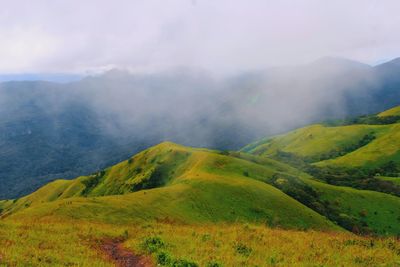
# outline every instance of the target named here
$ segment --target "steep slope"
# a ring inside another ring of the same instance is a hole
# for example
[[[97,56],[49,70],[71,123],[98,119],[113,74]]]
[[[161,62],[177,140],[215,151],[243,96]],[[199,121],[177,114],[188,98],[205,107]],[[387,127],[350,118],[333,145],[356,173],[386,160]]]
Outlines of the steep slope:
[[[33,218],[44,218],[50,216],[73,218],[119,223],[159,220],[187,223],[201,223],[227,221],[231,222],[240,221],[262,222],[289,228],[340,229],[324,217],[272,186],[262,181],[271,178],[278,173],[293,170],[289,167],[285,169],[282,164],[268,163],[269,167],[209,150],[189,148],[171,143],[163,143],[142,152],[128,160],[107,169],[103,172],[69,181],[55,181],[28,196],[15,201],[3,203],[3,216],[14,219]]]

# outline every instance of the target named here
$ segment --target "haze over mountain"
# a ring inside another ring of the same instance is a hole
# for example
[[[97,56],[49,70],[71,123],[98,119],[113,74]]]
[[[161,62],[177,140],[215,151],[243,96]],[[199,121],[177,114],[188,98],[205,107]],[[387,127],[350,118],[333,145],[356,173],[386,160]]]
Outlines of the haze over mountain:
[[[74,81],[77,81],[83,78],[83,76],[78,74],[56,73],[24,73],[22,74],[0,74],[0,82],[17,81],[45,81],[62,83],[66,83]]]
[[[203,70],[184,68],[152,73],[136,73],[115,69],[100,75],[87,77],[82,80],[63,84],[43,81],[4,82],[0,84],[1,162],[0,180],[5,186],[0,189],[0,198],[20,196],[57,177],[71,178],[81,174],[87,174],[116,162],[145,148],[165,140],[169,140],[187,145],[224,149],[237,149],[250,142],[265,135],[274,134],[316,121],[378,112],[399,104],[400,68],[396,60],[373,67],[346,59],[329,57],[304,65],[273,68],[230,76],[219,76]]]

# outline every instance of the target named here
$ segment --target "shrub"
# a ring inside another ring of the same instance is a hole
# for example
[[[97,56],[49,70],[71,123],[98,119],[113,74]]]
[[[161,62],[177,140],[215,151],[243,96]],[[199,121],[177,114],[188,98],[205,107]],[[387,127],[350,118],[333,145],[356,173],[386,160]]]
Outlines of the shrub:
[[[163,240],[159,237],[150,237],[148,238],[147,238],[142,242],[141,247],[145,250],[150,253],[153,253],[159,250],[160,249],[165,247],[165,244]]]
[[[172,258],[168,252],[162,251],[157,254],[157,262],[158,264],[166,266],[171,264],[171,262],[173,262]]]
[[[239,243],[237,245],[236,243],[235,249],[237,253],[247,257],[251,255],[252,249],[243,244]]]
[[[189,261],[185,259],[178,259],[173,262],[171,266],[174,267],[198,267],[199,265],[197,263]]]
[[[222,267],[223,265],[217,262],[208,262],[206,266],[209,267]]]

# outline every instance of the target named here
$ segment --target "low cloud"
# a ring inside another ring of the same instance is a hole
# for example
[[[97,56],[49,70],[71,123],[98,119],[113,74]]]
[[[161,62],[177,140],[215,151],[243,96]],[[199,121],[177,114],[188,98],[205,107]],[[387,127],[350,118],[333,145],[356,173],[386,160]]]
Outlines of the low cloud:
[[[0,19],[0,37],[2,41],[0,45],[0,72],[80,72],[101,70],[112,67],[129,68],[136,71],[152,71],[182,66],[206,69],[216,73],[232,73],[271,66],[304,63],[326,55],[345,57],[373,64],[382,60],[390,59],[399,55],[400,37],[396,33],[400,32],[399,1],[390,0],[385,2],[372,0],[340,1],[329,2],[301,0],[293,1],[269,1],[259,0],[242,2],[238,1],[173,0],[168,2],[155,0],[143,1],[118,0],[114,1],[91,0],[85,1],[53,1],[41,0],[33,2],[28,0],[16,0],[1,4]]]

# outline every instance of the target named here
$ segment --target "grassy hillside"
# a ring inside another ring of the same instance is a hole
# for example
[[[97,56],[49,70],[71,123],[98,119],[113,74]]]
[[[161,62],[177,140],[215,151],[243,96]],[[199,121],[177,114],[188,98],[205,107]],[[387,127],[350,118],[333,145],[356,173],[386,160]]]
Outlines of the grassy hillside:
[[[393,108],[380,113],[377,115],[380,117],[397,116],[400,116],[400,106],[397,106]]]
[[[400,227],[400,197],[400,184],[397,178],[391,178],[383,176],[397,176],[400,172],[400,123],[395,123],[377,125],[367,124],[358,124],[342,126],[313,125],[292,131],[286,134],[264,139],[249,145],[242,149],[243,152],[267,159],[271,157],[285,162],[294,167],[307,173],[290,173],[303,181],[303,185],[292,177],[279,177],[274,181],[273,185],[309,207],[349,230],[367,232],[371,230],[376,233],[383,234],[400,234]],[[393,117],[392,109],[387,115]],[[371,116],[368,121],[374,121]]]
[[[312,163],[316,166],[320,167],[341,168],[365,170],[367,173],[393,176],[400,172],[400,123],[395,124],[377,125],[367,125],[359,124],[353,125],[332,127],[321,125],[314,125],[295,130],[285,134],[262,140],[244,147],[242,151],[266,157],[273,157],[280,159],[290,157],[294,157],[306,163]]]
[[[322,216],[264,181],[276,174],[286,170],[283,165],[270,163],[269,167],[208,150],[189,148],[170,143],[162,143],[100,173],[87,177],[80,177],[72,181],[56,181],[17,201],[10,201],[3,206],[3,214],[12,218],[25,218],[55,216],[116,223],[123,223],[154,220],[164,220],[185,223],[198,223],[228,221],[245,221],[266,223],[270,225],[292,228],[340,229]]]
[[[352,224],[354,220],[361,222],[357,225],[353,225],[352,227],[359,227],[366,224],[373,232],[384,235],[389,234],[400,235],[400,198],[388,194],[365,190],[358,190],[353,188],[326,184],[321,182],[310,179],[304,179],[306,183],[318,191],[323,202],[334,209],[340,211],[337,220],[340,220],[344,226],[347,224]],[[361,229],[353,229],[354,232],[358,232]]]
[[[374,140],[373,140],[368,144],[352,152],[337,158],[324,161],[316,164],[319,166],[323,166],[358,167],[369,169],[377,169],[392,161],[398,166],[400,166],[400,124],[394,124],[387,127],[385,134],[380,135]]]
[[[347,148],[354,146],[356,149],[356,145],[367,135],[370,134],[376,137],[379,137],[390,131],[390,126],[383,125],[355,125],[335,127],[329,127],[318,124],[298,129],[283,135],[280,135],[245,147],[241,150],[257,155],[266,156],[275,156],[279,151],[290,153],[308,160],[314,162],[318,161],[322,158],[329,157],[329,154],[335,151],[345,153]]]
[[[380,235],[400,235],[400,198],[388,194],[327,184],[292,166],[268,157],[281,153],[272,146],[264,150],[257,150],[258,145],[244,149],[254,154],[239,152],[222,152],[186,147],[166,142],[142,152],[127,160],[90,176],[82,176],[72,180],[57,180],[22,198],[0,202],[0,265],[32,265],[59,266],[64,265],[95,266],[112,266],[116,263],[104,252],[106,241],[119,242],[119,248],[149,258],[155,264],[163,266],[253,266],[276,265],[373,266],[383,263],[394,266],[399,263],[400,242],[394,238],[359,237],[342,229],[347,229],[357,233],[374,233]],[[333,143],[345,142],[346,136],[361,137],[372,129],[366,127],[364,132],[356,134],[354,128],[341,127],[348,133],[329,133],[332,137],[340,135]],[[331,145],[316,133],[326,133],[322,126],[312,126],[317,143]],[[385,135],[388,126],[378,126],[373,128],[377,137],[372,142]],[[286,147],[298,151],[312,151],[312,144],[301,150],[299,144]],[[302,138],[303,134],[296,133],[297,137],[292,139]],[[378,177],[383,181],[389,177]]]
[[[48,219],[40,222],[30,220],[8,221],[0,221],[0,265],[11,266],[112,266],[116,265],[105,253],[102,247],[102,241],[116,239],[120,241],[126,249],[138,255],[151,256],[154,265],[167,266],[199,266],[341,266],[375,266],[379,265],[394,266],[398,265],[400,258],[399,254],[400,244],[396,238],[384,238],[362,237],[347,232],[331,232],[302,231],[274,229],[260,225],[243,224],[183,225],[172,223],[154,223],[117,225],[70,220],[63,220]]]

